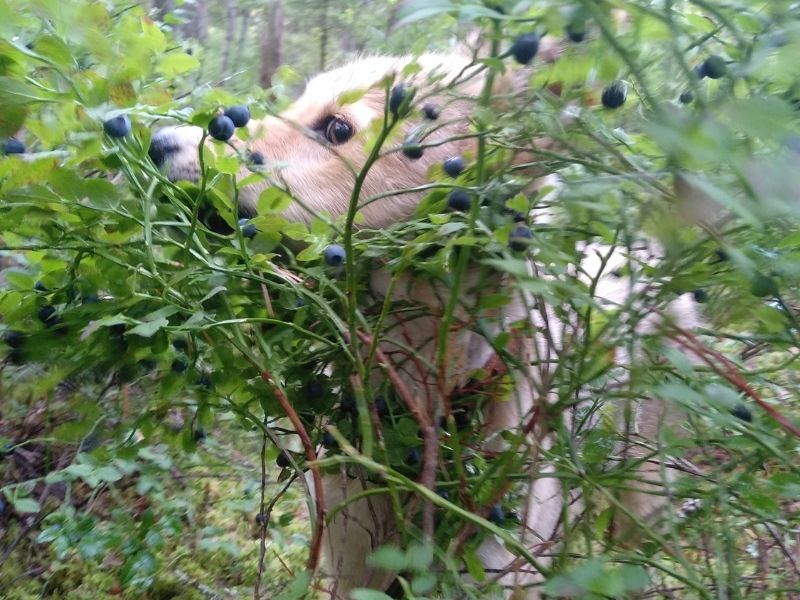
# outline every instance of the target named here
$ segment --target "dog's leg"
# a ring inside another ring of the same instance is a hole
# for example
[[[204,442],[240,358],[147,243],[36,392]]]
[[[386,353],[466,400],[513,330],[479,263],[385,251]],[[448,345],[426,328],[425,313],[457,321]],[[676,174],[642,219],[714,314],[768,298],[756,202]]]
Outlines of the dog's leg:
[[[506,324],[525,322],[529,324],[524,334],[516,334],[516,341],[511,343],[514,356],[526,367],[513,370],[514,384],[510,399],[494,401],[490,407],[485,427],[490,443],[503,445],[498,434],[504,432],[515,432],[524,439],[522,450],[528,459],[529,468],[537,475],[529,481],[526,492],[527,500],[521,508],[521,540],[538,559],[535,566],[510,553],[496,537],[488,537],[479,547],[478,554],[487,572],[487,578],[500,584],[505,590],[504,596],[516,600],[535,600],[540,597],[539,586],[543,579],[536,567],[549,567],[549,548],[554,542],[564,508],[562,488],[558,479],[548,475],[553,469],[543,461],[542,453],[550,447],[552,438],[544,409],[551,398],[548,388],[551,365],[561,341],[558,323],[548,309],[540,305],[528,294],[520,294],[500,315],[500,322]]]
[[[349,600],[351,591],[358,587],[385,589],[391,582],[393,575],[367,565],[365,560],[377,548],[390,542],[397,535],[389,497],[385,494],[368,496],[354,501],[349,500],[363,491],[367,487],[362,480],[343,473],[323,476],[324,496],[326,500],[326,511],[338,510],[327,525],[323,538],[323,564],[321,570],[321,578],[326,597],[332,600]]]
[[[627,489],[616,496],[619,503],[614,518],[614,538],[624,543],[638,536],[638,524],[653,525],[663,516],[669,502],[667,491],[671,482],[677,477],[677,471],[666,464],[662,452],[652,456],[653,452],[650,448],[657,448],[662,432],[667,429],[679,435],[685,416],[679,408],[654,397],[631,400],[629,415],[623,416],[626,411],[616,407],[618,428],[631,440],[626,439],[622,445],[621,452],[624,459],[638,464],[631,470],[630,478],[626,483]],[[695,302],[687,293],[670,302],[664,311],[650,313],[634,327],[635,337],[653,333],[668,325],[665,320],[673,321],[684,329],[693,329],[702,323]],[[599,276],[595,294],[600,301],[609,300],[612,304],[624,301],[628,295],[637,291],[637,285],[631,286],[629,280],[608,273]],[[641,358],[634,347],[634,356],[629,356],[629,349],[617,349],[617,365],[626,365]],[[613,256],[608,262],[612,266],[622,260]],[[687,357],[692,363],[700,363],[696,358]],[[635,439],[641,440],[642,444],[631,443]]]

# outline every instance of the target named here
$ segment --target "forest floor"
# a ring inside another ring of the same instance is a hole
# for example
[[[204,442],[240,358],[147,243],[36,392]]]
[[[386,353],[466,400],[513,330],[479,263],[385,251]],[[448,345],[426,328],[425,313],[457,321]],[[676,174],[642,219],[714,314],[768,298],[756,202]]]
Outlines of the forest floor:
[[[180,599],[253,598],[261,545],[260,508],[261,499],[260,432],[244,432],[236,423],[219,423],[189,453],[180,444],[180,434],[135,445],[136,452],[125,461],[116,456],[109,462],[102,445],[90,452],[76,453],[76,444],[57,443],[52,436],[59,413],[69,405],[51,399],[46,402],[6,403],[0,414],[0,439],[6,447],[0,458],[0,487],[30,481],[30,497],[38,502],[41,510],[25,513],[0,493],[0,600],[31,600],[35,598],[91,599],[124,598],[154,600]],[[274,506],[264,538],[265,559],[260,588],[262,597],[275,597],[303,566],[308,546],[308,515],[299,481],[293,482]],[[266,461],[265,503],[287,486],[289,473]],[[95,480],[90,469],[116,468],[122,475],[111,483]],[[80,473],[82,478],[60,483],[47,476],[58,471]]]

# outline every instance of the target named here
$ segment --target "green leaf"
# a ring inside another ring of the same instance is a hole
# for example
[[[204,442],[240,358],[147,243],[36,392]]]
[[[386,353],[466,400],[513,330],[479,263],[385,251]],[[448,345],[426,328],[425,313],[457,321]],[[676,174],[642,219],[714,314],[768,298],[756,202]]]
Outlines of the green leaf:
[[[152,321],[140,323],[140,324],[130,329],[128,333],[131,335],[137,335],[143,337],[151,337],[159,330],[169,325],[169,321],[165,316]]]
[[[513,211],[515,211],[523,214],[527,214],[530,209],[530,202],[527,197],[523,194],[519,194],[506,201],[506,207]]]
[[[598,516],[594,525],[594,532],[597,539],[602,539],[607,534],[608,526],[615,512],[614,507],[609,507],[602,511]]]
[[[158,63],[155,70],[166,77],[174,77],[196,69],[200,63],[196,57],[183,53],[172,53],[163,57]]]
[[[236,175],[239,171],[241,167],[239,159],[235,156],[220,156],[216,158],[215,168],[220,172],[229,175]]]
[[[418,1],[408,4],[406,9],[401,12],[401,16],[395,27],[399,28],[415,22],[455,11],[457,6],[448,0],[418,0]]]
[[[486,576],[483,564],[477,555],[475,546],[466,547],[463,555],[463,559],[467,570],[471,577],[480,583],[484,581]]]
[[[413,577],[411,584],[412,593],[420,595],[426,594],[432,591],[436,585],[437,581],[436,575],[432,573],[419,573]]]
[[[477,307],[482,310],[489,310],[499,308],[508,304],[511,299],[509,295],[505,294],[486,294],[480,296]]]
[[[651,583],[646,569],[639,565],[622,565],[619,569],[620,575],[625,587],[625,591],[634,592],[646,589]]]
[[[98,468],[95,472],[96,475],[99,480],[112,483],[118,481],[122,478],[122,474],[115,468],[111,466],[106,466]]]
[[[63,528],[60,524],[54,524],[43,529],[37,537],[36,540],[39,543],[45,543],[53,541],[64,533]]]
[[[298,572],[282,593],[275,597],[275,600],[298,600],[305,597],[308,592],[311,581],[311,573],[307,571]]]
[[[368,589],[359,588],[352,591],[350,594],[353,600],[392,600],[391,597],[384,593],[379,591]]]
[[[343,106],[357,102],[359,100],[366,94],[367,90],[365,87],[361,89],[357,89],[349,90],[341,94],[338,99],[339,106]]]
[[[73,464],[66,467],[63,471],[74,478],[82,478],[84,479],[88,477],[93,473],[94,469],[93,465],[87,464]]]
[[[44,92],[39,88],[24,82],[4,76],[0,76],[0,106],[25,106],[32,103],[45,102],[53,102],[58,96],[54,94],[49,94]]]
[[[292,197],[284,191],[276,187],[269,187],[261,193],[257,202],[258,213],[283,212],[290,206],[293,201]]]
[[[429,569],[433,561],[434,555],[434,550],[432,544],[419,544],[415,543],[410,545],[406,551],[405,557],[406,569],[410,571],[419,572],[423,572]]]
[[[378,567],[388,571],[399,572],[406,570],[408,564],[406,556],[400,549],[388,546],[379,548],[367,557],[367,565]]]
[[[40,512],[41,508],[40,504],[32,498],[12,498],[11,502],[15,511],[28,514],[36,513]]]

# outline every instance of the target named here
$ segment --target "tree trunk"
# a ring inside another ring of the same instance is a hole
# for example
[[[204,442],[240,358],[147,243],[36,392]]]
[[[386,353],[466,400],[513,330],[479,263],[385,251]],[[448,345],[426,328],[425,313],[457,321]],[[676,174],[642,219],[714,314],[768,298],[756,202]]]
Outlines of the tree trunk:
[[[183,29],[185,37],[196,39],[202,44],[206,43],[208,36],[209,17],[208,8],[208,0],[195,0],[193,7],[191,18],[185,25]]]
[[[393,32],[399,16],[400,11],[404,4],[400,1],[395,4],[389,8],[388,13],[387,21],[384,29],[384,33],[387,37]]]
[[[164,22],[163,21],[166,15],[170,13],[173,9],[173,0],[153,0],[153,7],[156,11],[156,20]]]
[[[272,0],[267,9],[261,48],[261,67],[259,75],[259,83],[261,87],[268,88],[272,86],[272,79],[281,62],[282,38],[284,26],[284,13],[282,0]]]
[[[236,7],[235,0],[225,0],[225,33],[222,57],[222,61],[220,71],[221,78],[227,77],[234,37],[236,14]]]
[[[395,32],[395,28],[403,12],[409,5],[409,0],[398,0],[388,9],[387,16],[387,20],[385,24],[384,31],[385,35],[388,36]]]
[[[321,9],[320,24],[320,28],[321,32],[320,37],[320,45],[319,68],[320,71],[324,71],[326,67],[327,57],[328,29],[328,10],[329,0],[323,0]]]
[[[240,21],[238,38],[236,46],[236,50],[234,58],[234,64],[238,65],[242,65],[242,59],[248,41],[249,27],[251,16],[251,11],[247,8],[240,8]]]

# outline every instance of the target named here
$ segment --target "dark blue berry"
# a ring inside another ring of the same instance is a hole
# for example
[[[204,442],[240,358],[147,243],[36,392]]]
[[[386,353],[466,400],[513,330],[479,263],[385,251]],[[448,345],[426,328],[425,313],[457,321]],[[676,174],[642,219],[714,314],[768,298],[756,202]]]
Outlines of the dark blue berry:
[[[308,398],[312,400],[316,400],[322,398],[324,394],[324,387],[319,381],[315,380],[309,380],[305,385],[305,393]]]
[[[202,372],[198,378],[197,383],[206,390],[210,390],[213,386],[213,382],[211,374],[207,372]]]
[[[384,397],[382,394],[375,397],[374,403],[376,411],[379,416],[385,416],[389,413],[388,406],[385,396]]]
[[[714,259],[713,263],[725,262],[729,260],[730,257],[726,251],[722,249],[716,249],[714,252]]]
[[[455,156],[449,158],[445,160],[443,164],[443,168],[446,174],[454,178],[460,175],[464,171],[465,167],[464,161],[460,156]]]
[[[766,296],[775,297],[778,293],[778,288],[777,284],[773,278],[769,276],[759,273],[756,274],[751,282],[750,290],[753,295],[757,297],[768,297]]]
[[[457,430],[461,431],[465,429],[470,423],[471,419],[469,411],[465,409],[454,409],[452,413]]]
[[[289,456],[287,450],[282,450],[278,455],[276,459],[276,463],[278,467],[283,468],[288,468],[291,464]]]
[[[604,107],[611,109],[615,109],[620,107],[625,103],[627,96],[627,85],[624,81],[617,80],[602,91],[601,98],[601,102]]]
[[[346,256],[344,248],[337,244],[333,244],[324,249],[324,259],[326,264],[333,267],[338,267],[344,264]]]
[[[706,291],[702,288],[698,288],[692,292],[694,300],[699,303],[705,303],[708,299],[708,295]]]
[[[264,155],[260,152],[256,151],[248,152],[248,158],[251,163],[255,165],[265,165],[265,160]]]
[[[511,55],[521,64],[528,64],[534,58],[538,51],[539,47],[540,39],[538,35],[534,33],[527,33],[519,36],[514,42],[510,50]]]
[[[743,421],[748,422],[752,422],[752,414],[748,408],[744,404],[739,404],[731,410],[731,414],[735,417]]]
[[[148,373],[153,371],[157,366],[157,361],[152,359],[144,359],[137,362],[144,372]]]
[[[13,330],[7,330],[3,335],[3,340],[9,347],[13,348],[17,348],[21,347],[25,340],[25,334],[21,332]]]
[[[702,79],[706,77],[705,68],[705,63],[700,63],[702,64],[698,65],[694,68],[694,72],[696,76],[700,79]]]
[[[53,306],[49,305],[43,305],[38,311],[37,316],[40,321],[49,327],[54,325],[58,322],[58,318],[56,314],[56,310]]]
[[[448,205],[449,209],[463,212],[468,211],[471,205],[471,198],[469,194],[462,190],[453,190],[448,197]]]
[[[208,132],[211,137],[220,141],[226,141],[233,136],[235,128],[233,121],[228,117],[224,115],[220,115],[213,118],[208,125]]]
[[[686,90],[680,94],[679,98],[679,102],[683,104],[690,104],[694,100],[694,96],[691,90]]]
[[[244,105],[236,105],[228,108],[224,111],[224,115],[228,117],[233,123],[235,127],[243,127],[250,121],[250,112],[248,107]]]
[[[25,153],[25,147],[23,143],[13,137],[4,141],[2,145],[2,150],[4,154],[20,154]]]
[[[116,138],[121,138],[127,136],[131,130],[131,123],[129,117],[126,115],[119,115],[103,122],[103,126],[104,130],[109,137]]]
[[[411,466],[414,466],[419,464],[421,460],[421,453],[419,448],[410,448],[407,454],[406,459],[406,463]]]
[[[171,365],[171,370],[174,372],[179,374],[185,372],[189,365],[184,360],[180,359],[174,359]]]
[[[579,43],[583,42],[586,36],[586,30],[585,23],[574,22],[566,25],[565,32],[569,40],[575,43]]]
[[[439,109],[435,104],[431,103],[426,103],[423,107],[423,114],[425,118],[430,120],[434,120],[438,119],[439,113]]]
[[[502,508],[499,504],[495,504],[491,509],[487,517],[489,521],[494,523],[499,524],[503,522],[505,518],[504,512]]]
[[[342,412],[349,414],[356,413],[357,408],[354,396],[348,392],[345,392],[342,396],[340,404],[340,408]]]
[[[253,238],[257,233],[257,229],[255,225],[249,222],[249,219],[244,218],[239,220],[239,224],[242,231],[242,235],[247,238]]]
[[[424,151],[421,145],[414,141],[406,140],[402,147],[402,153],[408,158],[414,160],[421,158],[423,155]]]
[[[727,73],[727,63],[723,58],[717,55],[711,55],[700,65],[701,78],[704,76],[713,79],[720,79]]]
[[[399,113],[409,93],[409,88],[404,84],[401,83],[394,86],[390,91],[389,108],[392,115],[396,118],[402,116],[406,116]]]
[[[509,247],[515,251],[522,251],[528,248],[531,240],[533,239],[533,232],[525,225],[517,225],[511,232],[509,236]]]
[[[329,448],[329,449],[338,447],[338,444],[335,438],[329,431],[324,431],[322,438],[322,444],[325,448]]]

